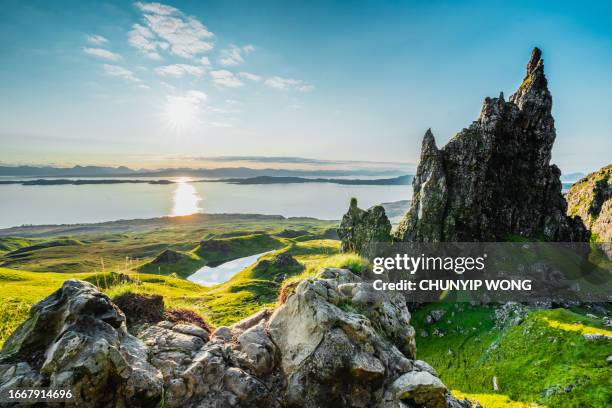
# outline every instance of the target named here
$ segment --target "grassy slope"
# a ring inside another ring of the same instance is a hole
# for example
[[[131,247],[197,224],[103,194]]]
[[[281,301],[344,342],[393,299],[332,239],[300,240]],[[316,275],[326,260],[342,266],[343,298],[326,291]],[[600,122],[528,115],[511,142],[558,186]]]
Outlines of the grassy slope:
[[[21,238],[5,237],[6,238],[0,237],[0,255],[13,251],[17,250],[24,247],[32,245],[36,241],[32,239]]]
[[[127,292],[154,293],[164,296],[166,307],[178,307],[191,309],[199,313],[215,326],[231,324],[266,306],[274,306],[280,289],[280,284],[271,280],[279,273],[288,273],[271,267],[261,268],[258,263],[241,272],[226,283],[208,288],[198,285],[177,277],[141,273],[136,270],[124,269],[118,271],[129,276],[132,282],[122,281],[117,273],[46,273],[0,268],[0,311],[0,345],[23,319],[24,320],[32,304],[57,290],[65,279],[74,278],[86,280],[100,287],[111,297]],[[287,238],[285,247],[262,258],[269,260],[285,249],[292,253],[305,266],[288,272],[295,274],[290,280],[314,275],[320,267],[351,267],[358,270],[363,265],[361,259],[355,255],[338,254],[339,241],[326,240],[294,241]]]
[[[251,255],[260,252],[266,252],[283,246],[283,240],[271,236],[267,234],[250,234],[241,236],[218,238],[213,238],[199,245],[194,251],[199,256],[208,263],[221,263],[226,261]],[[211,243],[218,248],[209,248]]]
[[[589,342],[583,338],[583,333],[612,333],[603,328],[601,319],[588,318],[582,310],[574,312],[564,309],[532,311],[520,325],[503,328],[495,328],[493,308],[449,303],[428,306],[413,313],[413,323],[419,334],[423,329],[429,333],[429,337],[418,337],[418,356],[433,365],[447,385],[479,400],[486,408],[543,406],[554,407],[608,407],[612,401],[610,370],[605,358],[612,352],[609,341]],[[446,309],[447,312],[440,322],[430,325],[423,323],[426,316],[431,309]],[[435,327],[447,333],[444,337],[431,336]],[[495,375],[498,379],[499,391],[493,392],[492,382]],[[563,391],[570,385],[574,387],[568,392]]]
[[[238,231],[250,234],[254,231],[271,235],[286,229],[309,230],[314,234],[321,233],[328,228],[335,226],[333,222],[304,218],[288,218],[265,216],[233,215],[200,215],[162,219],[139,220],[87,225],[81,229],[84,233],[72,236],[74,242],[70,242],[66,236],[56,235],[59,227],[33,227],[20,232],[38,236],[34,238],[0,238],[0,267],[33,271],[74,273],[128,269],[135,268],[152,260],[164,249],[191,252],[197,250],[200,240],[214,238]],[[12,254],[2,250],[3,244],[11,250],[41,242],[47,242],[49,247],[36,249],[19,254]],[[261,247],[265,250],[277,248],[281,245],[272,246],[268,244]],[[60,246],[51,246],[59,242],[64,244]],[[64,232],[69,227],[65,227],[59,232]],[[128,232],[117,232],[122,228]],[[145,272],[157,272],[152,269]],[[165,271],[169,273],[180,271]]]

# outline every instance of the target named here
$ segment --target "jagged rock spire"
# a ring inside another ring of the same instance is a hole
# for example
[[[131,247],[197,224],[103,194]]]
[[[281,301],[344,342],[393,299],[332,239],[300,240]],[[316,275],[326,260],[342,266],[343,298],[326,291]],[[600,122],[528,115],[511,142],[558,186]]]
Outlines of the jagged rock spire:
[[[530,59],[527,65],[527,74],[528,74],[535,70],[538,65],[539,64],[540,64],[542,52],[541,51],[538,47],[534,47],[532,51]]]
[[[551,152],[555,137],[554,120],[551,113],[552,99],[545,76],[541,50],[535,47],[531,55],[524,80],[517,91],[505,102],[502,94],[497,98],[485,98],[479,119],[452,138],[446,146],[438,150],[431,130],[427,131],[423,140],[420,163],[413,181],[413,200],[410,209],[398,227],[397,238],[406,241],[504,241],[514,236],[561,241],[578,241],[586,238],[585,227],[580,220],[567,217],[565,213],[567,205],[561,193],[560,172],[556,166],[550,164]]]
[[[413,187],[413,197],[412,206],[405,218],[401,221],[396,234],[402,241],[440,241],[442,237],[442,232],[439,221],[443,216],[446,199],[446,181],[442,153],[438,150],[433,133],[428,129],[425,134],[422,143],[420,163],[412,183]]]
[[[435,138],[431,130],[431,128],[429,128],[426,132],[423,139],[422,144],[421,156],[422,155],[431,152],[437,152],[438,150],[436,144]]]
[[[548,89],[548,82],[544,73],[544,62],[542,58],[542,53],[540,49],[536,47],[532,51],[531,56],[526,68],[526,74],[518,90],[510,97],[510,101],[517,105],[522,111],[524,108],[531,109],[537,108],[544,114],[550,115],[552,107],[552,97]]]

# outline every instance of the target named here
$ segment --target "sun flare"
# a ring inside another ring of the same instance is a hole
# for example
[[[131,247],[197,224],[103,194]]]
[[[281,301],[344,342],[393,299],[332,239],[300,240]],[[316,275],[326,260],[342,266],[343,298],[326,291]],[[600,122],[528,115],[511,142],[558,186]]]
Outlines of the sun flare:
[[[176,130],[180,130],[187,129],[193,126],[197,115],[197,106],[190,99],[181,97],[173,97],[167,99],[164,111],[164,117],[167,124]]]

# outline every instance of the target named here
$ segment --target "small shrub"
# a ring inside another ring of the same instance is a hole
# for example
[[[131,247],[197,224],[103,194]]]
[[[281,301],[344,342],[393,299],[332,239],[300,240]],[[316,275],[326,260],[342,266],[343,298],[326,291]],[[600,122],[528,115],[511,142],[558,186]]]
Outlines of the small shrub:
[[[126,317],[128,326],[132,326],[144,323],[155,323],[164,319],[164,304],[163,297],[159,295],[147,295],[128,292],[118,296],[113,299],[113,302],[122,310]]]
[[[181,308],[168,308],[164,313],[164,319],[172,322],[181,323],[185,323],[194,325],[200,327],[205,330],[209,333],[213,332],[214,328],[205,321],[200,315],[193,311],[189,309]]]
[[[296,280],[294,281],[290,281],[285,283],[281,288],[278,299],[278,303],[281,305],[285,303],[289,296],[294,293],[296,288],[302,280]]]

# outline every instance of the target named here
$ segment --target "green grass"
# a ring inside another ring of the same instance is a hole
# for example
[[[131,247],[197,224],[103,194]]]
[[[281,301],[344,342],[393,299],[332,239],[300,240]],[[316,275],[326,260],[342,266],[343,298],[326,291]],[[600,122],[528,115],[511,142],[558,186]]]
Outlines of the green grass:
[[[503,406],[530,406],[537,404],[552,407],[610,407],[612,392],[610,380],[612,372],[605,358],[612,352],[608,341],[585,341],[583,333],[609,333],[602,325],[601,320],[587,317],[584,312],[561,309],[532,311],[520,325],[503,328],[495,327],[492,307],[459,304],[444,304],[430,305],[413,313],[413,322],[418,333],[425,329],[430,336],[417,338],[418,357],[427,361],[437,369],[443,381],[451,388],[464,393],[486,396],[492,400],[488,405],[482,401],[484,408]],[[441,322],[430,325],[424,323],[425,317],[430,310],[439,308],[447,310]],[[431,336],[435,327],[445,332],[443,337]],[[494,375],[498,379],[499,391],[494,393],[492,384]],[[505,397],[515,402],[499,406]],[[563,391],[568,387],[572,388],[567,392]]]
[[[145,263],[137,268],[137,271],[141,273],[153,274],[170,275],[174,274],[185,279],[207,263],[207,262],[192,252],[181,252],[179,253],[185,256],[178,261],[179,262],[164,264],[157,264],[150,262]]]
[[[228,235],[244,232],[248,235],[267,235],[271,239],[263,238],[250,240],[250,244],[265,244],[262,251],[279,248],[283,245],[272,245],[272,236],[286,229],[310,231],[314,236],[322,233],[328,228],[335,226],[335,222],[318,220],[309,218],[286,218],[275,216],[247,215],[222,215],[201,214],[181,217],[170,217],[146,220],[137,220],[67,227],[38,227],[14,231],[23,233],[26,238],[0,237],[0,267],[30,271],[73,273],[92,272],[98,270],[113,270],[134,269],[149,262],[165,249],[187,252],[197,250],[201,240],[222,238]],[[11,257],[11,251],[45,241],[58,241],[65,240],[67,232],[71,232],[72,245],[56,246],[27,251],[16,257]],[[222,257],[215,258],[215,254],[203,255],[205,261],[220,261]],[[247,256],[258,252],[243,251]],[[183,268],[178,271],[160,271],[164,273],[181,272]],[[27,234],[38,237],[28,239]],[[241,251],[233,250],[236,256]]]
[[[19,238],[11,237],[0,237],[0,255],[9,252],[31,245],[36,241],[33,239]]]
[[[469,394],[456,390],[452,390],[452,394],[459,399],[468,399],[468,400],[480,403],[484,408],[539,408],[544,406],[534,403],[525,403],[511,400],[508,396],[501,394],[493,394],[481,393]]]

